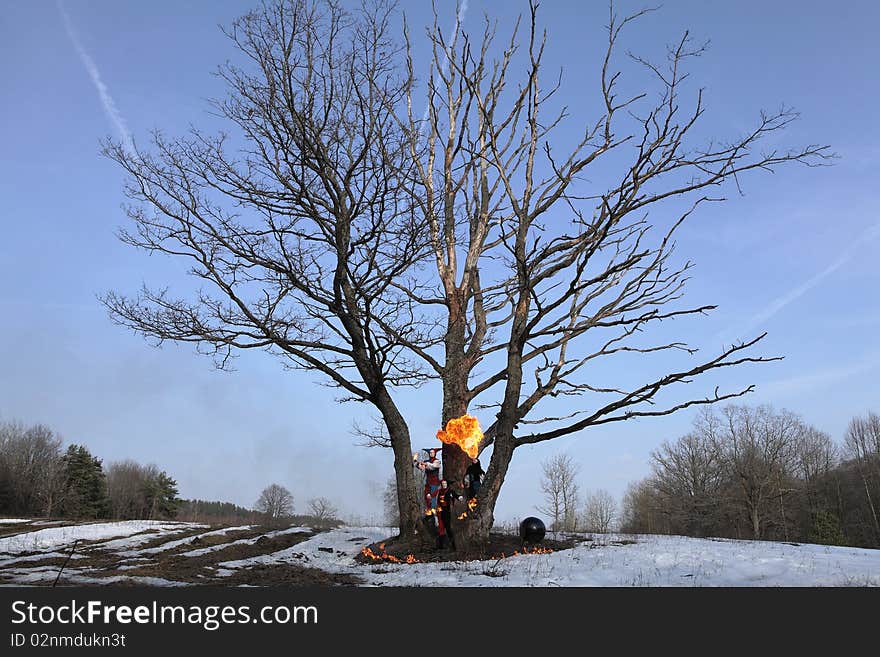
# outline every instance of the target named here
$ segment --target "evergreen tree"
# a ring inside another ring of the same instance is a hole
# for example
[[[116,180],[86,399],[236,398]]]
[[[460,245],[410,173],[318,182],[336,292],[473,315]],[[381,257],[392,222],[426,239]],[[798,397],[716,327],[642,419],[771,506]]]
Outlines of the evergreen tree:
[[[69,446],[63,458],[64,493],[61,508],[63,515],[70,517],[93,519],[107,517],[109,512],[109,501],[105,477],[101,460],[91,455],[86,446],[74,445]]]
[[[816,514],[812,529],[808,537],[809,541],[814,543],[830,545],[845,545],[846,541],[841,528],[841,524],[839,518],[833,513],[824,509],[820,509]]]
[[[146,502],[146,506],[149,511],[149,517],[153,519],[161,518],[168,519],[175,517],[182,500],[178,499],[177,482],[163,471],[152,470],[145,482],[143,492]]]

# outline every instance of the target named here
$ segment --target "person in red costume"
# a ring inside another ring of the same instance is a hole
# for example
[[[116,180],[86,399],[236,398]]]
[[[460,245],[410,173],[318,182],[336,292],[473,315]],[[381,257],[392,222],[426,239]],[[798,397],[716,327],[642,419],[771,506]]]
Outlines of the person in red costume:
[[[437,547],[441,549],[446,546],[446,538],[455,550],[455,543],[451,525],[452,508],[455,500],[464,500],[463,496],[453,490],[448,484],[447,479],[442,479],[436,497],[439,510]]]
[[[424,492],[425,496],[427,509],[436,511],[437,507],[437,492],[440,487],[440,472],[441,464],[440,460],[437,456],[437,449],[433,448],[428,451],[429,458],[425,461],[419,462],[417,467],[425,473],[426,477]]]

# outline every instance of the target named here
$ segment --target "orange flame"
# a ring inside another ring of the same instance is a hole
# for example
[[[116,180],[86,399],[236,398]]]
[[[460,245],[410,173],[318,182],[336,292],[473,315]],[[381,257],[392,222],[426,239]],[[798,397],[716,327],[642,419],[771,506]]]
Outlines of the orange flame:
[[[473,510],[477,506],[477,502],[476,498],[472,498],[468,500],[468,506],[469,510]]]
[[[549,554],[554,552],[553,549],[535,546],[531,548],[526,546],[521,550],[516,550],[509,556],[513,557],[531,554]],[[497,554],[492,557],[495,559],[505,559],[508,555],[503,552],[498,555]]]
[[[412,554],[408,554],[406,558],[403,560],[393,555],[387,554],[385,551],[384,543],[379,546],[381,553],[377,554],[368,547],[363,547],[361,553],[365,556],[377,561],[387,561],[393,563],[405,563],[409,564],[418,563],[418,561]]]
[[[460,520],[467,518],[467,512],[464,512],[458,516],[457,519]]]
[[[442,429],[437,432],[437,438],[444,443],[457,445],[472,458],[477,458],[479,445],[484,438],[484,434],[480,428],[478,420],[473,416],[466,414],[464,416],[450,420],[447,424],[445,430]]]

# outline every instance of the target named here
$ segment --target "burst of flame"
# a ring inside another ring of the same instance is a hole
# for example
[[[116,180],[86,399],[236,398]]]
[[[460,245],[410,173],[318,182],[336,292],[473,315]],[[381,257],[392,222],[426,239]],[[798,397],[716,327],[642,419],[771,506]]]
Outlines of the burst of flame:
[[[467,414],[461,417],[452,419],[447,423],[445,430],[442,429],[437,432],[437,438],[444,443],[457,445],[472,458],[476,458],[480,442],[483,440],[484,436],[480,428],[478,420],[473,416]]]
[[[459,515],[457,519],[460,520],[467,518],[467,512],[463,512],[463,513]]]

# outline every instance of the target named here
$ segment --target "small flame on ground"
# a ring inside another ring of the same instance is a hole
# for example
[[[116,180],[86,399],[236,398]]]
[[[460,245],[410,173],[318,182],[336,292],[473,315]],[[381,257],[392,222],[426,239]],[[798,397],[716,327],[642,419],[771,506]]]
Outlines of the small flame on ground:
[[[467,512],[463,512],[463,513],[459,515],[457,519],[460,520],[467,518]]]
[[[524,547],[522,551],[518,550],[514,551],[510,556],[503,552],[499,555],[492,558],[503,559],[509,556],[512,557],[530,554],[549,554],[554,552],[554,550],[549,548],[537,547],[532,548]]]
[[[379,547],[381,553],[377,554],[369,547],[364,547],[361,552],[365,556],[377,561],[387,561],[393,563],[405,563],[409,564],[418,563],[418,561],[413,554],[408,554],[403,560],[393,555],[387,554],[385,551],[385,545],[383,542]]]
[[[461,417],[452,419],[447,423],[445,430],[442,429],[437,432],[437,438],[444,443],[457,445],[472,458],[476,458],[479,452],[479,445],[485,436],[480,428],[478,420],[473,416],[467,414]]]

